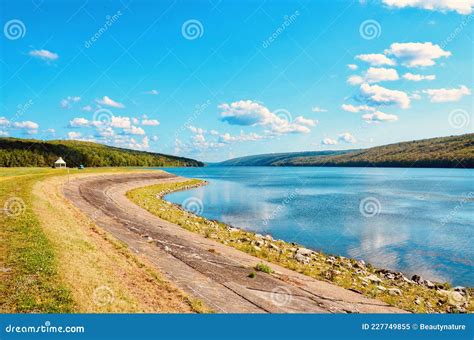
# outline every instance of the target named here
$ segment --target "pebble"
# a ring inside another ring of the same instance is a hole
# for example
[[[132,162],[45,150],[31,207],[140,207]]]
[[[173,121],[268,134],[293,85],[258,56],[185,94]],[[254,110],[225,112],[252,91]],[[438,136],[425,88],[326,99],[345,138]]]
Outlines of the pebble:
[[[304,256],[310,256],[313,252],[312,250],[305,248],[298,248],[297,250],[297,254],[300,254]]]
[[[269,247],[277,251],[280,251],[280,248],[274,244],[273,243],[269,243]]]
[[[373,282],[378,283],[382,282],[382,280],[380,278],[373,274],[372,274],[368,276],[367,275],[366,279]]]
[[[299,262],[306,264],[310,262],[310,258],[307,257],[299,253],[298,252],[295,256],[295,259]]]
[[[400,295],[402,295],[401,290],[397,288],[389,288],[388,291],[389,294],[393,296]]]

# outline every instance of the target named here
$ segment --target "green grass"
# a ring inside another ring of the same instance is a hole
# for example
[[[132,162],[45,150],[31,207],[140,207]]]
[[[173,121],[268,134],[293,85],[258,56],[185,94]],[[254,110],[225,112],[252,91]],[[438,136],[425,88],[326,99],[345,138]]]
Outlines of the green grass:
[[[0,216],[0,263],[4,272],[1,277],[0,290],[1,312],[30,312],[59,313],[72,312],[74,305],[68,290],[58,277],[55,258],[51,245],[42,230],[39,221],[31,209],[31,189],[33,184],[49,175],[59,173],[49,169],[22,169],[18,171],[14,169],[0,169],[0,206],[3,208],[7,207]],[[15,210],[15,205],[20,210]]]
[[[140,206],[159,217],[176,224],[190,231],[194,232],[262,259],[282,266],[317,279],[327,281],[342,287],[356,291],[366,296],[379,299],[399,308],[418,313],[450,312],[452,308],[449,304],[447,298],[438,291],[419,285],[398,280],[390,280],[377,274],[377,269],[369,264],[360,269],[357,261],[353,259],[316,252],[311,255],[311,261],[307,264],[299,262],[295,259],[295,251],[300,246],[280,240],[266,240],[251,232],[232,228],[221,222],[206,219],[183,210],[180,206],[161,199],[165,194],[175,191],[186,189],[206,184],[202,181],[193,179],[188,181],[177,183],[165,183],[132,190],[127,193],[127,197]],[[399,288],[403,294],[394,296],[389,294],[388,288]],[[377,276],[382,282],[378,283],[367,281],[366,277],[373,274]],[[268,272],[272,270],[268,267],[258,263],[254,269]],[[470,297],[467,309],[470,312],[474,311],[474,301]],[[388,290],[380,290],[377,286],[383,286]],[[252,272],[248,277],[253,277]],[[469,295],[472,296],[472,288]]]
[[[272,269],[267,265],[262,263],[259,263],[255,266],[255,270],[266,273],[268,273],[268,274],[272,273]]]

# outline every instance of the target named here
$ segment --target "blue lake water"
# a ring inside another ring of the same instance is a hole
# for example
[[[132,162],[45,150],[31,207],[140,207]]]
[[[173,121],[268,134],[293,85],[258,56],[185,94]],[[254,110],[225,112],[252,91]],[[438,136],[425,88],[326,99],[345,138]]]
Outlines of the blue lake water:
[[[165,198],[180,205],[187,199],[194,198],[189,208],[208,218],[220,220],[236,227],[270,235],[275,238],[302,244],[308,247],[328,253],[365,260],[376,266],[404,272],[408,275],[419,274],[428,279],[460,285],[474,286],[474,171],[465,169],[341,168],[245,167],[207,167],[203,168],[169,168],[165,170],[175,174],[209,181],[209,185],[191,190],[169,194]]]

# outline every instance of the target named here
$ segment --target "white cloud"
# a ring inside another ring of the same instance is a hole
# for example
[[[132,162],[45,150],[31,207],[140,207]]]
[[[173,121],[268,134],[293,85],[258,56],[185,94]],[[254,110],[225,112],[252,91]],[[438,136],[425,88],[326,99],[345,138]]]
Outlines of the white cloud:
[[[93,107],[92,109],[92,106],[88,105],[84,106],[82,108],[83,111],[87,111],[88,112],[92,111]]]
[[[321,142],[321,144],[326,145],[337,145],[338,143],[338,141],[330,138],[324,138]]]
[[[264,137],[259,135],[255,133],[245,134],[242,131],[241,134],[236,136],[233,136],[228,133],[225,133],[219,136],[218,142],[219,142],[227,144],[232,142],[247,141],[255,141],[263,139]]]
[[[301,116],[299,116],[295,118],[294,122],[297,124],[306,125],[304,126],[312,127],[316,126],[318,122],[317,120],[309,119],[305,118]]]
[[[435,89],[431,89],[423,90],[422,92],[430,96],[430,101],[435,103],[444,102],[452,102],[459,101],[462,97],[466,95],[470,95],[471,93],[470,89],[463,85],[458,88],[447,89],[445,88]]]
[[[312,112],[318,112],[323,113],[321,112],[326,112],[329,110],[319,107],[320,106],[316,106],[312,108]]]
[[[97,99],[96,102],[102,105],[104,105],[116,108],[124,108],[125,106],[121,103],[117,102],[113,100],[110,97],[106,96],[105,96],[101,99]]]
[[[413,7],[434,11],[439,11],[443,12],[448,11],[455,11],[460,14],[466,15],[471,13],[474,5],[474,0],[383,0],[383,3],[389,6],[398,8]]]
[[[45,130],[46,134],[47,133],[55,134],[56,132],[56,130],[52,128]]]
[[[0,129],[0,136],[5,137],[9,136],[8,132],[4,131],[1,131]]]
[[[146,92],[144,93],[148,94],[153,95],[158,95],[159,93],[159,91],[158,91],[154,89]]]
[[[82,135],[81,133],[73,131],[72,131],[67,134],[69,139],[77,139],[81,137]]]
[[[68,96],[68,97],[61,100],[60,102],[60,106],[63,108],[71,108],[73,103],[79,102],[81,99],[80,97],[76,96]]]
[[[129,117],[116,116],[112,116],[108,125],[109,125],[112,127],[126,129],[130,129],[131,127],[131,121]]]
[[[134,126],[132,126],[129,128],[124,129],[124,131],[126,134],[135,135],[145,135],[145,131],[142,128]]]
[[[356,106],[349,104],[342,104],[341,108],[345,111],[354,113],[363,112],[371,112],[376,110],[376,109],[367,105],[362,105]]]
[[[375,83],[385,81],[394,81],[399,79],[398,73],[395,69],[389,68],[378,68],[370,67],[365,73],[362,77],[355,75],[349,77],[347,82],[352,85],[359,85],[363,83]]]
[[[107,128],[100,128],[97,133],[98,136],[107,138],[114,137],[116,135],[114,130],[110,127],[105,127]]]
[[[397,90],[392,90],[382,87],[378,85],[370,85],[365,83],[360,86],[361,94],[369,100],[373,102],[378,104],[391,105],[397,105],[404,109],[410,107],[410,100],[409,96],[405,92]]]
[[[348,78],[347,82],[348,84],[353,85],[359,85],[363,83],[364,81],[363,77],[362,77],[358,75],[352,75]]]
[[[78,117],[79,118],[75,118],[70,121],[69,124],[70,127],[85,127],[90,125],[91,123],[90,121],[84,118]]]
[[[416,82],[424,80],[435,80],[437,76],[433,75],[429,75],[413,74],[408,72],[403,75],[403,78],[410,81],[414,81]]]
[[[358,68],[359,67],[355,64],[348,64],[347,67],[351,70],[357,70]]]
[[[364,78],[365,78],[366,82],[371,83],[379,82],[384,81],[394,81],[399,79],[398,73],[395,69],[387,68],[378,68],[370,67],[367,71]]]
[[[9,126],[10,124],[9,120],[8,119],[4,117],[0,117],[0,126]]]
[[[157,120],[149,119],[146,119],[142,120],[142,125],[145,126],[157,126],[161,123]]]
[[[362,117],[365,121],[369,123],[388,122],[393,122],[398,120],[398,116],[391,114],[387,114],[380,111],[376,111],[372,113],[368,113],[362,116]]]
[[[195,134],[202,134],[206,133],[206,130],[190,125],[186,127],[188,128],[188,129]]]
[[[373,66],[380,66],[385,65],[392,66],[396,65],[395,61],[389,58],[383,54],[360,54],[362,55],[357,55],[355,58],[363,61],[368,63]]]
[[[409,67],[422,67],[435,65],[435,60],[443,57],[447,57],[451,56],[451,52],[443,50],[439,45],[433,44],[429,41],[424,43],[394,43],[384,52],[387,54],[393,55],[401,61],[402,65]]]
[[[344,132],[338,136],[338,140],[341,142],[343,142],[353,144],[357,142],[357,140],[352,134],[348,132]]]
[[[157,135],[153,135],[151,138],[153,142],[154,141],[155,142],[159,140],[159,137]]]
[[[149,141],[147,136],[143,137],[141,144],[140,142],[139,142],[134,138],[130,138],[128,142],[125,141],[127,147],[134,149],[140,149],[138,150],[144,149],[148,149],[149,147]]]
[[[57,54],[47,50],[43,49],[41,50],[31,50],[29,53],[29,55],[34,57],[49,61],[52,61],[58,59],[59,56]]]
[[[261,104],[250,100],[240,100],[242,101],[234,102],[229,104],[225,103],[218,106],[223,110],[220,115],[222,120],[232,125],[253,126],[263,126],[269,128],[268,133],[278,134],[295,133],[308,133],[311,131],[307,126],[314,126],[316,122],[300,116],[293,121],[291,121],[291,115],[285,110],[280,110],[273,112]]]
[[[39,126],[37,123],[30,121],[24,121],[20,122],[16,122],[12,125],[16,128],[32,130],[36,130],[40,127]]]

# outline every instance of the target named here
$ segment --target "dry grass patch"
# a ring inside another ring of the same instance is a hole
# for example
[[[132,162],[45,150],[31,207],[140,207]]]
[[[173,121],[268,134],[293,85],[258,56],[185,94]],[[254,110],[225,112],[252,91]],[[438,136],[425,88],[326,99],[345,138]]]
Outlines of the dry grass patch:
[[[50,241],[57,257],[59,275],[69,288],[78,312],[203,312],[208,311],[199,301],[191,299],[183,292],[167,281],[145,259],[134,254],[126,246],[98,227],[63,197],[61,190],[64,179],[57,177],[47,179],[36,184],[33,191],[35,197],[33,208],[39,219],[46,235]]]

